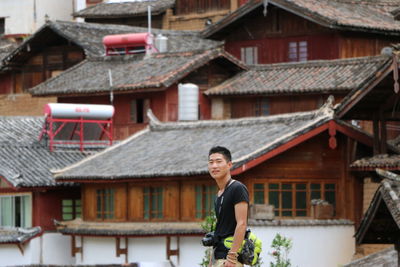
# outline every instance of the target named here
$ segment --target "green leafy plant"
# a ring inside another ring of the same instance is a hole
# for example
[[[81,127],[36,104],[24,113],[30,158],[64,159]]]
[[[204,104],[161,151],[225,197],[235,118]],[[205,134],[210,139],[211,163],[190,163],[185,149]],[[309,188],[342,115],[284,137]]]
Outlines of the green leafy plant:
[[[215,231],[216,225],[217,220],[215,215],[212,211],[211,215],[207,216],[203,222],[201,224],[202,229],[206,232],[210,232]],[[207,248],[204,256],[201,263],[200,264],[201,267],[208,267],[210,262],[211,252],[212,254],[212,248]]]
[[[270,262],[270,267],[290,267],[291,265],[290,259],[289,259],[288,255],[292,247],[292,240],[288,238],[281,236],[278,232],[272,242],[271,248],[273,249],[272,253],[269,253],[274,259],[275,262]]]

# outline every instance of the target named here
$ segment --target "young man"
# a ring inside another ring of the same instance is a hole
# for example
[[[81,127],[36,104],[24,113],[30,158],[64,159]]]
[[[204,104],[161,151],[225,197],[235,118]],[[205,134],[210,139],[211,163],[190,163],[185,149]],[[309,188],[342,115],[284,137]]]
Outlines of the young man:
[[[224,147],[217,146],[210,149],[209,154],[208,169],[211,176],[216,182],[219,190],[215,204],[215,211],[217,219],[217,223],[215,233],[216,244],[213,246],[214,250],[213,257],[210,262],[210,266],[215,267],[240,267],[244,266],[238,260],[238,251],[241,245],[245,235],[247,227],[247,218],[249,198],[247,188],[241,183],[231,178],[230,170],[232,166],[231,154],[229,150]],[[224,244],[224,239],[233,235],[233,242],[230,249],[226,248]]]

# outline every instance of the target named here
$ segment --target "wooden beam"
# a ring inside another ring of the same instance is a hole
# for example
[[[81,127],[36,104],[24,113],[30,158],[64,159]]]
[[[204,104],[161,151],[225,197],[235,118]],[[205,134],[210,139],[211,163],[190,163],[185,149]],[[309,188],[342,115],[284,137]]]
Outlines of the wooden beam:
[[[125,248],[121,248],[121,242],[120,237],[116,237],[116,256],[119,257],[122,255],[125,255],[125,263],[128,263],[128,239],[127,237],[123,238],[125,239]]]
[[[71,253],[72,257],[75,257],[77,253],[81,253],[81,254],[83,258],[83,238],[81,235],[81,245],[79,248],[76,244],[76,237],[77,236],[73,235],[71,237]]]
[[[22,255],[24,255],[24,248],[22,244],[20,243],[18,243],[17,246],[19,249]]]
[[[176,236],[177,244],[177,248],[175,249],[171,249],[171,236],[167,236],[166,241],[166,249],[167,259],[170,260],[171,256],[177,256],[178,262],[179,265],[179,251],[180,253],[179,244],[179,236]]]

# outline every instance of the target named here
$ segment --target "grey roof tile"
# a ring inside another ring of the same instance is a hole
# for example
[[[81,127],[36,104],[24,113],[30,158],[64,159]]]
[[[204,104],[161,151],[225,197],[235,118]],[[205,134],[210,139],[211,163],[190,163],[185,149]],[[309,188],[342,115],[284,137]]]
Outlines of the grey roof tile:
[[[104,222],[93,222],[83,221],[80,219],[76,219],[72,221],[68,221],[56,222],[57,230],[64,234],[100,235],[103,236],[137,236],[160,235],[182,235],[189,234],[187,235],[197,234],[201,235],[205,233],[199,222],[145,222],[147,223],[139,222],[110,223]]]
[[[356,1],[352,0],[269,0],[268,4],[276,6],[315,22],[326,27],[347,30],[374,32],[378,32],[388,34],[400,34],[400,21],[396,20],[392,13],[398,8],[399,4],[397,0],[377,0],[373,1],[367,0],[360,0]],[[262,6],[265,1],[261,0],[254,0],[249,2],[225,17],[213,25],[209,26],[203,31],[203,35],[209,37],[233,22],[248,14],[256,8]]]
[[[23,243],[36,236],[41,233],[41,228],[39,227],[27,228],[4,227],[0,227],[0,244],[3,243]]]
[[[102,92],[108,92],[111,90],[108,72],[112,70],[113,92],[149,88],[156,88],[165,89],[194,70],[204,65],[214,59],[219,58],[230,62],[240,70],[246,67],[232,56],[219,49],[212,50],[203,50],[191,52],[167,53],[162,53],[154,54],[150,57],[142,55],[120,56],[113,56],[87,59],[59,75],[40,84],[30,90],[31,94],[36,95],[50,95],[77,94],[90,94]],[[198,47],[203,49],[206,47]]]
[[[89,180],[122,179],[150,177],[199,175],[208,174],[206,163],[208,150],[215,145],[222,145],[230,148],[233,153],[233,168],[237,168],[300,135],[333,119],[333,111],[328,105],[318,110],[310,112],[295,113],[265,117],[236,119],[232,120],[167,123],[161,123],[152,118],[148,128],[136,134],[117,145],[103,151],[75,165],[57,171],[56,180],[61,181],[70,179],[79,180]]]
[[[204,92],[208,95],[235,95],[258,94],[282,94],[305,93],[345,93],[355,88],[358,88],[374,78],[377,72],[391,63],[391,58],[384,56],[376,56],[372,57],[367,57],[347,59],[310,61],[298,63],[283,63],[252,66],[248,71],[240,73],[221,84]]]
[[[400,155],[396,154],[391,155],[387,154],[379,154],[381,155],[376,155],[372,157],[368,157],[356,160],[350,166],[351,168],[363,170],[374,170],[377,168],[387,169],[392,170],[400,170]]]
[[[54,179],[50,170],[54,168],[56,169],[65,167],[82,159],[88,155],[79,151],[80,150],[60,151],[50,152],[48,147],[45,143],[37,141],[44,122],[44,117],[3,117],[0,117],[0,176],[4,178],[16,187],[60,186],[64,184],[56,184]]]
[[[74,17],[93,18],[110,17],[114,18],[117,17],[138,16],[142,16],[147,15],[147,8],[150,4],[151,7],[152,15],[156,15],[165,12],[168,8],[172,8],[175,4],[175,0],[154,0],[152,1],[123,2],[121,3],[102,3],[91,6],[77,12],[73,14]]]
[[[147,28],[137,27],[122,25],[88,23],[60,21],[49,21],[44,25],[6,57],[3,63],[6,64],[10,61],[28,46],[32,42],[47,30],[50,30],[73,43],[83,48],[87,57],[105,56],[105,51],[103,43],[103,37],[109,35],[117,34],[138,33],[147,32]],[[223,43],[201,38],[199,32],[187,31],[161,30],[154,29],[152,31],[153,35],[162,34],[168,37],[168,43],[170,52],[174,52],[191,51],[199,49],[211,49],[221,45]]]

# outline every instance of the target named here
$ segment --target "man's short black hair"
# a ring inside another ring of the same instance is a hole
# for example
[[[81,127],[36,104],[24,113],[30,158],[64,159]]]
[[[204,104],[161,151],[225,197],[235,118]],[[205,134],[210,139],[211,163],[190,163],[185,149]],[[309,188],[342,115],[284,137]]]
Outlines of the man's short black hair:
[[[212,154],[217,153],[222,154],[227,162],[231,162],[232,161],[231,152],[226,147],[218,146],[213,146],[209,151],[208,157],[209,156]]]

